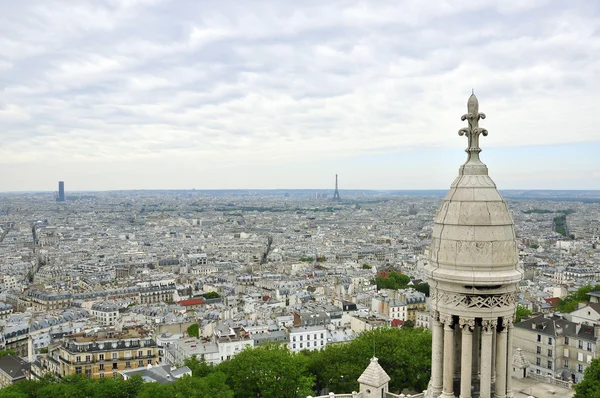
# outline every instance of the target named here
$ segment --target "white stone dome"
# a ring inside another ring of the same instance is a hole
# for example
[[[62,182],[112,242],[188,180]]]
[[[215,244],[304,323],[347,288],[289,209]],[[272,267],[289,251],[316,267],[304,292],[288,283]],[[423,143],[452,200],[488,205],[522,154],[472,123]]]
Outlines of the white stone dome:
[[[489,175],[486,166],[479,160],[479,134],[487,135],[487,130],[478,127],[478,120],[485,118],[484,114],[478,113],[478,102],[473,94],[469,99],[468,105],[469,113],[463,116],[463,120],[469,120],[469,128],[459,130],[459,134],[469,136],[469,146],[466,151],[469,155],[466,163],[459,168],[459,175],[453,183],[436,216],[432,235],[427,272],[431,279],[438,282],[471,286],[502,285],[516,283],[521,280],[521,274],[517,268],[518,260],[514,223],[507,206]]]

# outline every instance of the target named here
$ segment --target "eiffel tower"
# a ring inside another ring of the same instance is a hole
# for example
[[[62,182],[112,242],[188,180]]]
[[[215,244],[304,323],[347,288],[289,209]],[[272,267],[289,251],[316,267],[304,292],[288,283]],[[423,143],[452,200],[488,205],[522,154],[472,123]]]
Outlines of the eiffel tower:
[[[338,176],[336,173],[335,188],[335,189],[333,197],[333,201],[341,201],[341,200],[338,189]]]

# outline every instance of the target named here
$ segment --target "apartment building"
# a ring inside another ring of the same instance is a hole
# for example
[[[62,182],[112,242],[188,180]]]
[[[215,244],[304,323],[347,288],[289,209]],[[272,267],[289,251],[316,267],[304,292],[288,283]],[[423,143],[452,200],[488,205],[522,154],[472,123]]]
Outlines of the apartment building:
[[[326,327],[322,326],[308,326],[304,327],[290,328],[289,335],[289,341],[288,345],[291,352],[299,352],[303,350],[308,350],[310,351],[323,349],[327,345],[328,333]]]
[[[158,349],[155,341],[141,329],[131,329],[121,332],[107,331],[87,334],[83,333],[66,336],[62,344],[52,350],[51,355],[57,354],[60,364],[59,377],[75,374],[82,374],[94,378],[117,377],[119,371],[157,364],[158,358]]]
[[[515,325],[515,331],[513,349],[520,348],[527,359],[531,364],[530,372],[545,376],[550,376],[560,379],[577,383],[582,380],[585,369],[592,360],[597,357],[600,347],[600,326],[579,324],[569,321],[562,315],[550,314],[544,314],[523,321]]]

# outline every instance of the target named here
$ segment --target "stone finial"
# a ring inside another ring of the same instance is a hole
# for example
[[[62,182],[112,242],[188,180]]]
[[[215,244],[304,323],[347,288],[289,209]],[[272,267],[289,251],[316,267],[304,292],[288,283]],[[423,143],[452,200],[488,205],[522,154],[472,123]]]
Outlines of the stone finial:
[[[461,136],[466,135],[468,139],[468,146],[466,150],[468,157],[467,161],[465,165],[472,163],[481,164],[479,158],[479,154],[481,151],[479,144],[479,135],[487,136],[488,132],[486,129],[479,127],[479,120],[487,118],[484,113],[479,113],[479,105],[477,97],[473,94],[469,97],[467,105],[468,109],[467,114],[462,115],[461,120],[463,121],[468,120],[468,127],[460,129],[457,133]]]

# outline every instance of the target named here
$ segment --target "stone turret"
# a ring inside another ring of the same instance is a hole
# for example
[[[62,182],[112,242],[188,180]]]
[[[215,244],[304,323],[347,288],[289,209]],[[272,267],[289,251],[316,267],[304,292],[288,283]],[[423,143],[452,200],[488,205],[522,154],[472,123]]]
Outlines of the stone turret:
[[[380,365],[377,358],[373,357],[371,360],[369,365],[358,379],[360,386],[360,392],[363,398],[380,398],[384,396],[384,394],[388,392],[388,384],[390,380],[390,377]]]
[[[467,102],[468,112],[461,119],[468,122],[468,127],[459,130],[459,135],[468,137],[467,160],[461,167],[435,218],[428,264],[426,268],[431,291],[430,302],[433,321],[432,366],[431,379],[428,391],[430,397],[453,397],[460,391],[460,398],[470,398],[473,391],[482,398],[490,398],[493,390],[495,398],[505,398],[511,394],[510,377],[512,327],[516,309],[517,284],[522,278],[522,272],[517,268],[518,260],[514,223],[507,206],[489,175],[487,166],[480,161],[479,136],[487,136],[487,130],[479,126],[479,120],[487,118],[485,114],[479,112],[479,102],[473,93]]]

